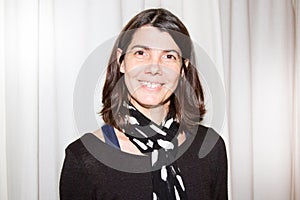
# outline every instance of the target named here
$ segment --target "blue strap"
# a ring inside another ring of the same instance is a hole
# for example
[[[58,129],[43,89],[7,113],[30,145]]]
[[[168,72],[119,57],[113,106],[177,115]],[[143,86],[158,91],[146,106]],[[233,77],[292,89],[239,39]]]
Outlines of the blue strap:
[[[104,136],[105,142],[106,143],[118,149],[120,149],[120,145],[118,141],[118,139],[116,135],[113,127],[109,125],[106,125],[102,126],[102,131]]]

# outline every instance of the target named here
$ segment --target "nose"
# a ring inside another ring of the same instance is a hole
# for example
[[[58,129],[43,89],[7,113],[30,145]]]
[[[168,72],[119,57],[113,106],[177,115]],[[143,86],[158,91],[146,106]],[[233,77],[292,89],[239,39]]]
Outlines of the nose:
[[[159,52],[160,51],[155,51],[151,53],[151,56],[148,63],[147,64],[146,68],[145,69],[145,73],[148,73],[154,75],[161,74],[162,70],[161,72],[161,56]]]

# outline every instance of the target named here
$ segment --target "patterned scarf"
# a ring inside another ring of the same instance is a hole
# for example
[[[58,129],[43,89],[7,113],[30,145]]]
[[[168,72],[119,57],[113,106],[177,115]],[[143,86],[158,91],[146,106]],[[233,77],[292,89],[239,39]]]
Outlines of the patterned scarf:
[[[186,200],[187,197],[183,180],[180,173],[180,169],[176,165],[175,161],[177,152],[178,144],[177,136],[178,136],[179,123],[175,119],[175,113],[169,112],[162,124],[158,125],[149,119],[140,112],[129,102],[124,102],[121,111],[125,116],[125,126],[123,130],[124,133],[135,146],[143,153],[151,155],[151,163],[153,168],[158,168],[158,170],[153,170],[152,173],[153,195],[153,200]]]

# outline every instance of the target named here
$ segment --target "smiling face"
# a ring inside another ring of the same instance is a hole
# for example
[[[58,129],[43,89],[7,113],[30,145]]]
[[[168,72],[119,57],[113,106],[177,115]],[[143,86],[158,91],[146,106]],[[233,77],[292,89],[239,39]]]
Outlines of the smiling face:
[[[159,29],[151,26],[143,26],[134,33],[131,43],[129,45],[123,61],[121,64],[120,71],[124,73],[125,83],[131,95],[131,101],[135,106],[147,108],[165,104],[166,106],[168,101],[167,101],[176,88],[180,77],[181,65],[181,51],[169,33],[160,31]]]

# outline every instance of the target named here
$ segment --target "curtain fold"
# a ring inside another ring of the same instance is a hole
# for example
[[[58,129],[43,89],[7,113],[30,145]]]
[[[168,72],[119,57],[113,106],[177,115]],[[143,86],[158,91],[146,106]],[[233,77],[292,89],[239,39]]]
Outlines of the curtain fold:
[[[3,30],[4,36],[4,44],[5,66],[5,96],[2,98],[5,103],[6,151],[7,173],[7,199],[38,199],[38,193],[38,127],[39,123],[38,112],[38,43],[38,1],[34,0],[24,1],[19,1],[13,0],[4,2],[4,19],[5,29]]]
[[[131,0],[122,0],[120,3],[121,13],[121,17],[122,23],[120,28],[124,28],[123,27],[134,15],[140,11],[145,8],[145,0],[136,0],[133,5]],[[151,3],[156,3],[155,1]],[[117,17],[116,15],[115,17]],[[119,15],[118,17],[120,17]]]
[[[293,106],[294,114],[293,112],[294,121],[293,119],[294,125],[294,134],[292,139],[293,143],[293,149],[292,153],[293,157],[292,188],[291,187],[292,195],[293,199],[298,200],[300,200],[300,2],[299,0],[295,0],[294,2],[295,24],[295,54],[294,81],[294,108]]]
[[[292,5],[292,1],[251,1],[249,6],[251,14],[250,18],[251,24],[250,28],[251,40],[252,86],[252,102],[253,158],[253,175],[254,199],[290,199],[291,177],[292,160],[291,155],[291,143],[293,135],[292,119],[293,107],[292,94],[294,42],[294,33]]]
[[[253,199],[253,157],[252,153],[253,149],[252,110],[252,94],[251,90],[252,78],[251,47],[250,32],[250,23],[249,19],[250,13],[247,1],[231,1],[229,17],[230,23],[230,28],[224,36],[228,37],[228,45],[226,54],[230,57],[226,67],[228,88],[228,114],[231,161],[232,195],[232,199]]]
[[[4,45],[0,45],[0,199],[2,199],[6,200],[7,198],[7,168],[6,147],[6,128],[5,109],[6,111],[5,104],[6,104],[5,99],[5,50]],[[4,10],[5,12],[4,5],[4,0],[0,0],[0,30],[4,30],[5,24],[4,15],[5,17]],[[4,31],[0,31],[0,44],[4,44],[5,42]]]
[[[58,182],[64,155],[64,150],[69,143],[82,135],[77,129],[73,111],[73,93],[77,77],[83,64],[94,49],[117,34],[133,15],[146,8],[161,7],[169,9],[182,19],[189,29],[193,39],[210,57],[224,86],[227,111],[222,128],[217,129],[226,142],[229,158],[229,181],[230,199],[283,199],[300,200],[300,59],[300,0],[261,0],[216,0],[208,1],[186,0],[136,0],[133,4],[131,0],[96,1],[46,0],[0,0],[0,156],[0,199],[58,199]],[[106,66],[99,66],[99,70],[104,70]]]
[[[38,78],[39,76],[39,102],[38,106],[39,110],[39,144],[38,149],[39,155],[38,159],[39,177],[38,181],[39,187],[39,199],[58,199],[58,194],[52,192],[58,190],[58,185],[57,178],[59,174],[60,167],[59,156],[58,146],[60,138],[58,134],[59,129],[58,128],[58,106],[56,90],[59,86],[56,81],[56,69],[55,65],[57,58],[55,58],[55,51],[56,47],[55,42],[55,28],[53,12],[54,14],[54,2],[51,0],[44,0],[39,2],[39,46],[39,57],[38,61],[39,71]]]

